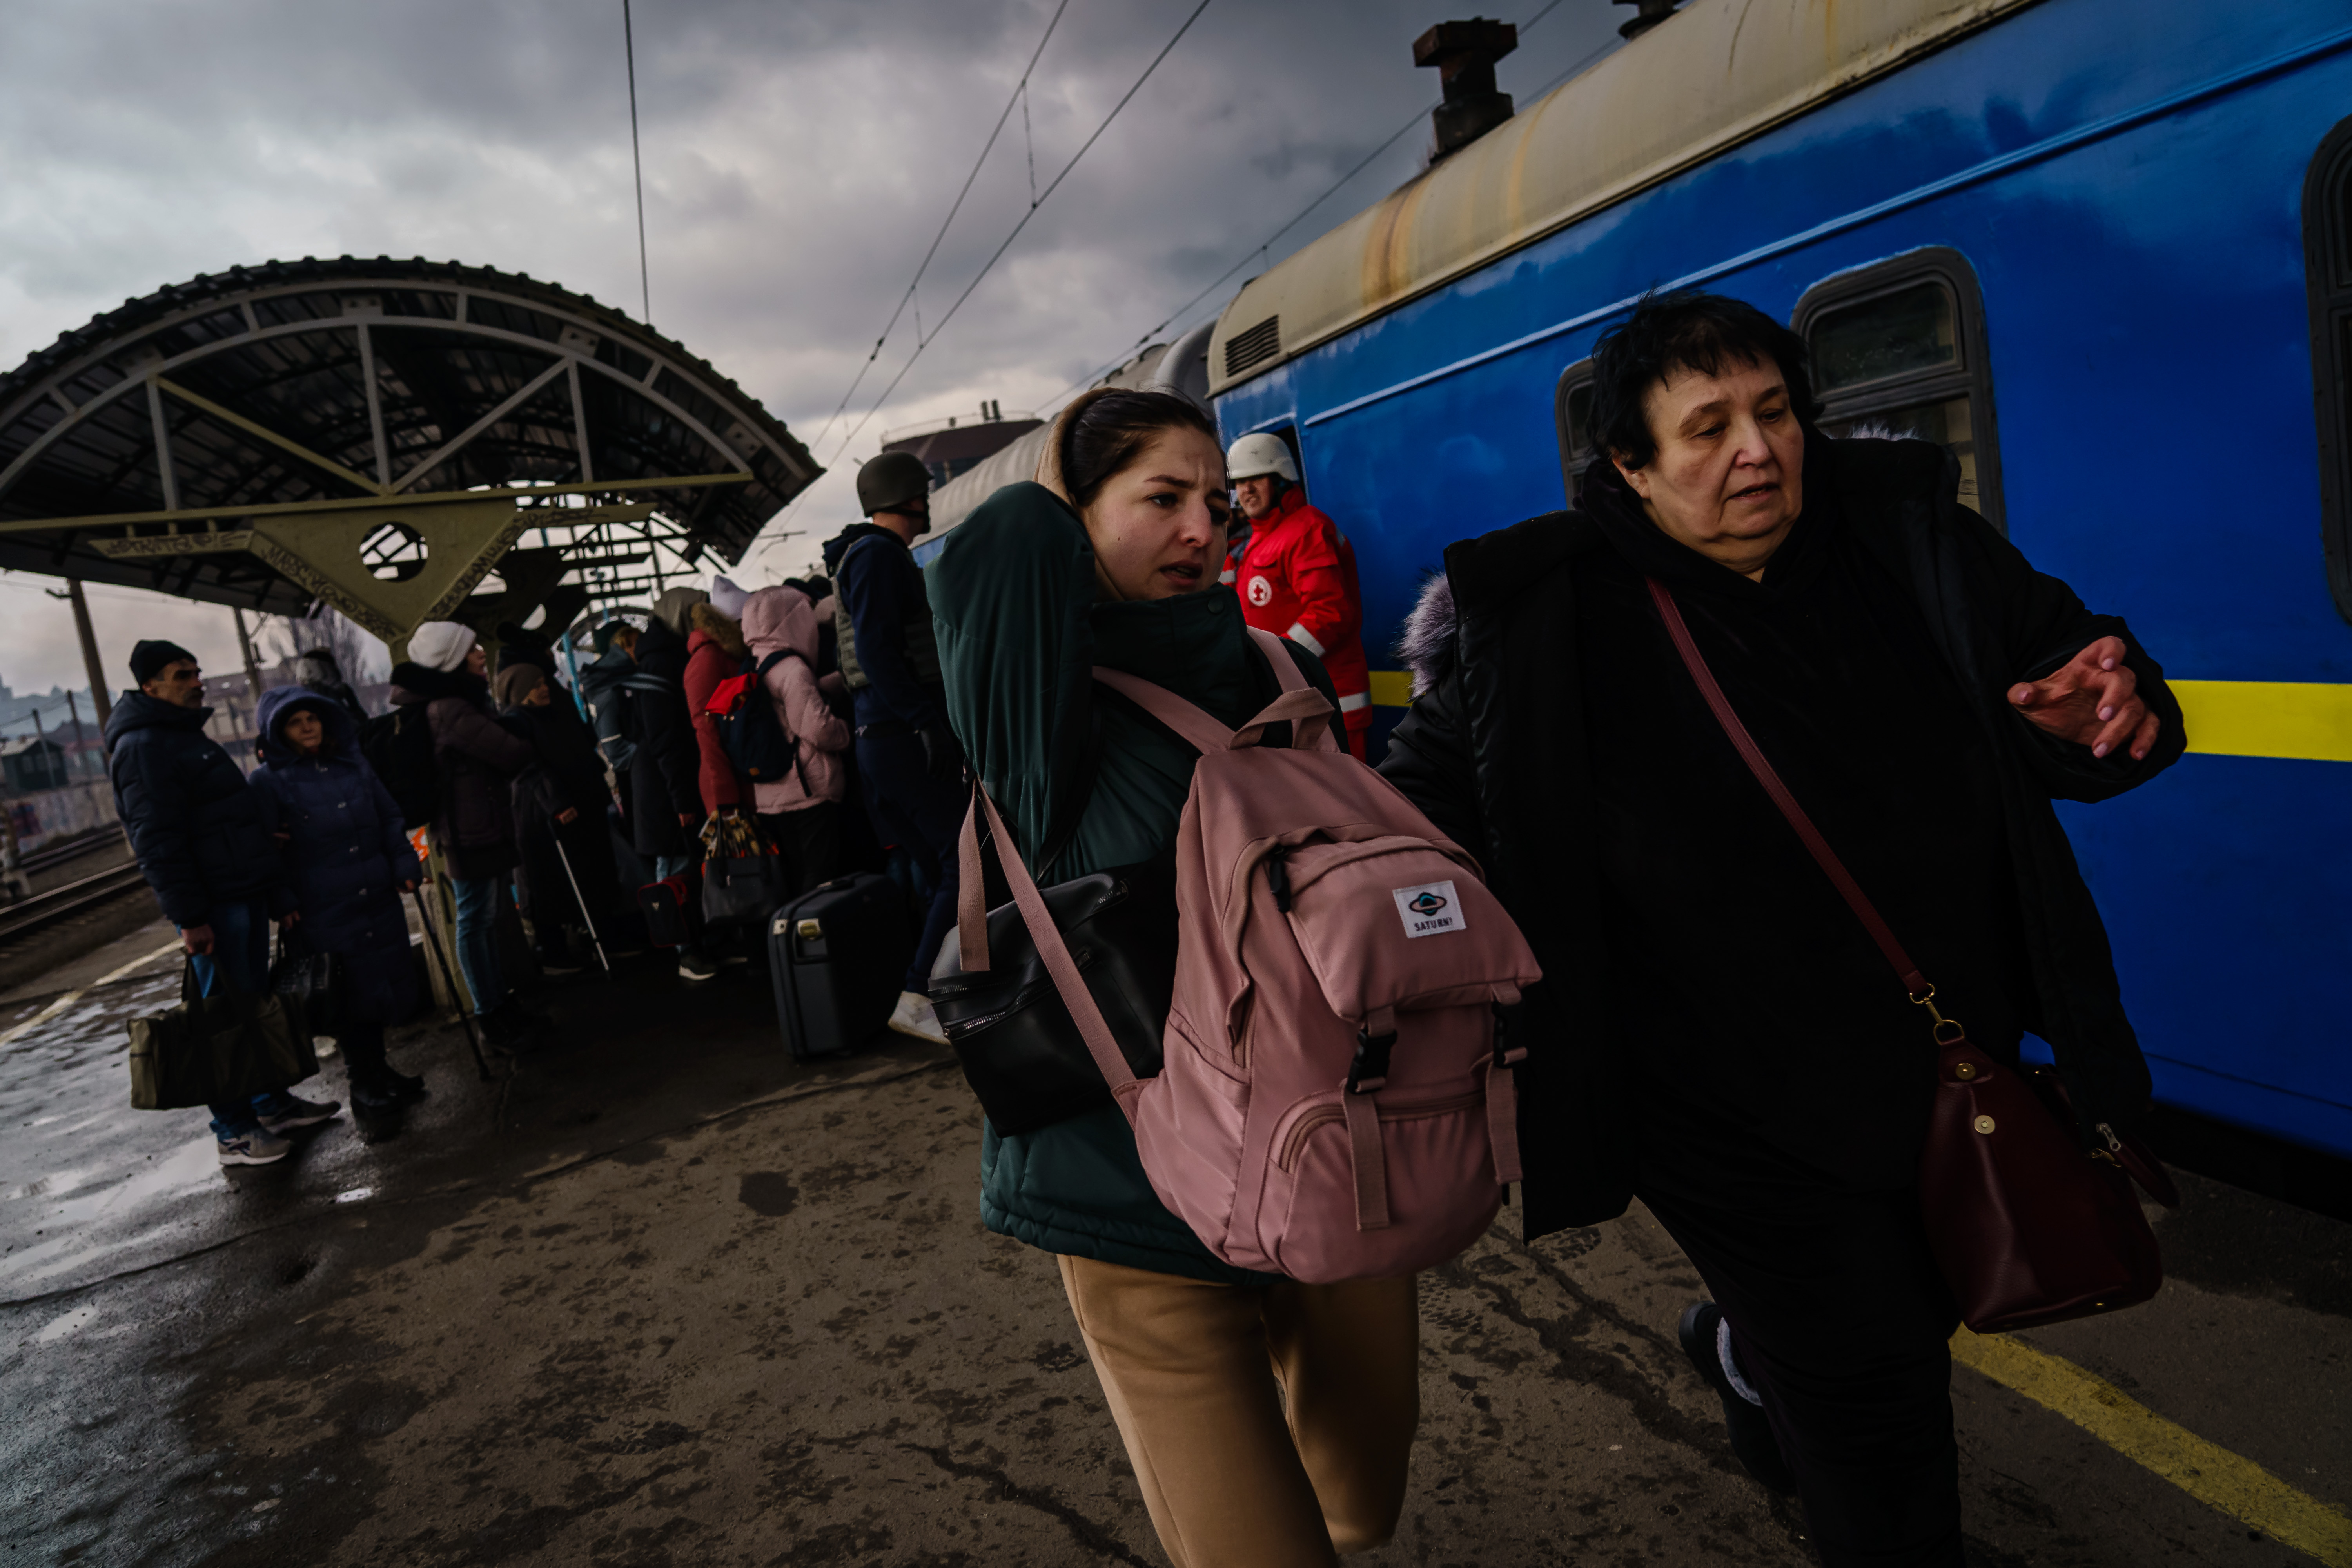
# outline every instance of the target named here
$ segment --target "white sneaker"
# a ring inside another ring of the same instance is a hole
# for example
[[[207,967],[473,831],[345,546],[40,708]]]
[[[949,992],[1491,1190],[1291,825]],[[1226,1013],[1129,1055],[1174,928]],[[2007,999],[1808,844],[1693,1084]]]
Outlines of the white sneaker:
[[[907,991],[902,993],[888,1022],[888,1027],[897,1032],[940,1045],[947,1044],[947,1038],[928,999],[919,994]]]

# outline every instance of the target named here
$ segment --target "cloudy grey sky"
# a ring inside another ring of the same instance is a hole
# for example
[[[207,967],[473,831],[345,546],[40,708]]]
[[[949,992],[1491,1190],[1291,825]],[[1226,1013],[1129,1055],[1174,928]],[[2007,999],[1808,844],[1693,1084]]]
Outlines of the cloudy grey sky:
[[[886,429],[1000,401],[1006,410],[1048,407],[1236,262],[1242,269],[1160,336],[1213,313],[1260,262],[1257,246],[1437,96],[1436,74],[1412,66],[1411,40],[1433,22],[1475,11],[1436,0],[1213,0],[878,410],[866,412],[916,347],[915,312],[902,316],[844,416],[824,428],[907,285],[1054,13],[1057,0],[634,0],[653,321],[755,394],[833,468],[792,519],[805,536],[761,544],[745,575],[762,582],[792,574],[852,514],[847,479]],[[620,0],[11,0],[0,8],[0,367],[119,302],[201,272],[282,256],[420,255],[526,272],[637,312],[639,289]],[[1055,177],[1192,11],[1199,0],[1070,0],[1032,77],[1026,121],[1016,108],[919,288],[922,326],[929,331],[1028,208],[1032,153],[1040,189]],[[1600,0],[1505,0],[1502,19],[1534,24],[1497,77],[1522,102],[1611,42],[1629,9]],[[20,690],[80,683],[68,616],[35,579],[0,575],[0,676]],[[110,664],[139,635],[175,635],[216,668],[236,662],[227,611],[111,588],[93,590],[94,616]],[[1276,260],[1411,175],[1429,141],[1424,120],[1268,251]]]

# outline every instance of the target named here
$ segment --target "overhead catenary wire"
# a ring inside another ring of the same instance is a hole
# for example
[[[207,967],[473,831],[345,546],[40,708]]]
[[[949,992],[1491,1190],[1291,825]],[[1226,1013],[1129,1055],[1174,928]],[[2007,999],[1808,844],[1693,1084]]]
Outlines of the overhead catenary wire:
[[[625,36],[625,56],[626,67],[641,275],[641,320],[650,327],[649,278],[636,88],[634,65],[633,23],[630,0],[623,0]]]
[[[890,396],[928,346],[937,337],[1014,243],[1027,225],[1111,125],[1206,9],[1213,0],[1202,0],[1065,165],[1037,195],[1008,235],[924,337],[919,339],[913,352],[887,387],[835,448],[832,460],[836,460]],[[810,491],[804,489],[783,516],[788,522]]]
[[[1097,382],[1126,361],[1135,351],[1183,318],[1255,258],[1260,257],[1387,152],[1402,138],[1416,127],[1424,123],[1427,116],[1443,101],[1442,98],[1424,104],[1346,173],[1295,214],[1290,219],[1255,246],[1242,254],[1239,259],[1186,301],[1169,313],[1161,321],[1138,337],[1130,346],[1038,405],[1041,414],[1050,415],[1065,400],[1076,392]],[[1622,38],[1612,37],[1580,58],[1529,95],[1530,99],[1538,98],[1622,45]],[[845,437],[834,455],[835,460],[903,379],[929,340],[926,338],[919,342],[915,353],[855,428]],[[1028,219],[1025,215],[1013,232],[948,312],[950,316],[1016,237]],[[1194,11],[1145,72],[1146,79],[1206,7],[1207,0],[1202,0],[1202,5]],[[1549,0],[1524,22],[1518,25],[1519,34],[1524,35],[1544,20],[1561,4],[1561,0]],[[1075,157],[1045,189],[1048,195],[1078,160]],[[804,490],[788,510],[783,520],[788,521],[806,498],[808,491]],[[1142,78],[1112,111],[1113,118],[1142,84]],[[931,331],[934,338],[947,320],[944,315]],[[1044,200],[1043,195],[1033,198],[1031,212]],[[1108,118],[1094,134],[1098,137],[1110,121]],[[778,535],[771,543],[793,535]],[[830,417],[825,427],[829,430],[834,420]],[[1089,137],[1087,146],[1092,145],[1095,137]],[[1081,147],[1078,156],[1082,157],[1087,148]],[[875,350],[877,354],[881,345],[878,341]],[[834,414],[836,418],[841,411],[838,406]],[[1196,322],[1185,322],[1188,328]]]
[[[1023,109],[1025,135],[1028,128],[1027,89],[1032,74],[1068,6],[1069,0],[1061,0],[1049,22],[990,134],[896,307],[835,409],[809,445],[812,449],[820,445],[852,398],[899,320],[915,298],[919,283],[1002,133],[1017,101]],[[1038,200],[1034,187],[1034,144],[1030,153],[1031,206],[1034,211]],[[919,342],[922,336],[919,322],[917,336]]]
[[[1361,160],[1258,245],[1246,251],[1223,273],[1140,335],[1118,355],[1040,405],[1040,412],[1050,412],[1067,397],[1118,368],[1129,355],[1171,326],[1255,258],[1258,258],[1370,165],[1443,102],[1442,98],[1423,106]],[[1622,40],[1612,37],[1586,54],[1529,96],[1538,98],[1618,46]],[[1517,27],[1521,35],[1531,30],[1562,2],[1550,0]]]
[[[836,458],[886,402],[928,347],[991,272],[1036,214],[1148,80],[1213,1],[1202,0],[1061,171],[1052,180],[931,330],[929,335],[918,342],[914,353],[856,426],[844,437]]]

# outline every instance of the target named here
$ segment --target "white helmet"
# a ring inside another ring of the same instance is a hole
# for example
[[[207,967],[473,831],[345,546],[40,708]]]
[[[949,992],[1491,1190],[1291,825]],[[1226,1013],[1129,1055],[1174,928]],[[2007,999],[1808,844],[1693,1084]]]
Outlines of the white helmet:
[[[1262,432],[1244,436],[1234,443],[1228,452],[1228,480],[1232,483],[1271,474],[1295,484],[1300,478],[1287,445],[1276,434]]]

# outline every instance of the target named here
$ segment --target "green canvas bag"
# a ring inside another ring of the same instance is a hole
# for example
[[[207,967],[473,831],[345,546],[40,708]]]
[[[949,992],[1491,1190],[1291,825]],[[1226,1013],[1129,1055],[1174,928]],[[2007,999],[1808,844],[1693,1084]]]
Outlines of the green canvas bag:
[[[200,995],[192,958],[184,966],[180,1003],[171,1008],[129,1022],[132,1106],[138,1109],[178,1109],[240,1100],[301,1081],[319,1071],[311,1037],[299,1014],[277,994],[251,995],[241,991],[218,964],[215,968],[224,983],[211,998]]]

